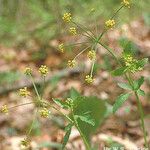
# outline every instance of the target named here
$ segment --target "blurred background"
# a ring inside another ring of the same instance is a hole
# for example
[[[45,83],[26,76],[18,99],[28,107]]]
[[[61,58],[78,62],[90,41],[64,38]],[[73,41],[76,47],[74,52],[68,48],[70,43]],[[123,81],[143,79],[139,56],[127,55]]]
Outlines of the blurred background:
[[[73,46],[68,47],[64,55],[58,51],[58,46],[61,42],[66,43],[82,42],[86,39],[81,35],[71,36],[68,32],[68,26],[62,21],[62,15],[66,12],[71,12],[75,21],[86,26],[95,32],[95,25],[98,26],[98,33],[102,31],[105,20],[108,20],[120,5],[121,0],[32,0],[0,0],[0,106],[6,104],[12,106],[31,101],[31,97],[27,99],[18,97],[18,89],[27,86],[32,93],[32,84],[22,73],[24,68],[28,66],[32,68],[39,91],[41,90],[42,81],[38,72],[38,67],[43,64],[47,65],[50,71],[46,83],[43,97],[49,101],[54,97],[60,97],[64,99],[68,96],[70,88],[73,87],[84,95],[88,96],[94,94],[111,106],[119,93],[124,92],[115,84],[119,81],[123,81],[123,78],[112,78],[109,73],[116,65],[112,57],[108,54],[104,48],[99,47],[96,65],[94,66],[95,82],[90,87],[84,83],[84,76],[89,72],[91,65],[84,53],[78,60],[84,67],[84,69],[79,67],[72,70],[66,68],[67,61],[75,56],[80,50],[80,46],[75,47]],[[102,39],[106,44],[115,49],[117,54],[120,54],[125,42],[131,41],[130,48],[134,51],[137,58],[150,57],[150,7],[149,9],[150,0],[133,0],[130,9],[122,9],[116,17],[116,25],[114,29],[109,31]],[[140,128],[140,124],[136,106],[136,101],[133,96],[115,115],[111,115],[103,122],[98,131],[95,138],[100,138],[97,143],[100,150],[105,146],[111,147],[115,145],[121,145],[126,143],[126,139],[131,141],[132,144],[138,147],[144,147],[143,135]],[[36,106],[27,106],[19,107],[12,111],[11,115],[7,115],[0,114],[0,149],[5,150],[16,150],[20,149],[18,145],[20,140],[25,136],[27,130],[31,124],[33,119],[33,112]],[[66,123],[63,118],[56,112],[47,120],[38,118],[34,123],[32,135],[33,141],[31,144],[31,149],[40,149],[44,150],[51,149],[60,149],[62,139],[64,135],[64,127]],[[150,112],[150,65],[148,64],[143,71],[135,74],[135,79],[142,75],[145,77],[145,82],[142,88],[146,93],[146,97],[141,97],[141,101],[145,112],[145,122],[147,131],[150,131],[150,120],[149,116]],[[75,150],[84,149],[82,142],[74,129],[70,142],[67,149]],[[109,139],[103,138],[102,134]],[[91,13],[93,7],[95,11]]]

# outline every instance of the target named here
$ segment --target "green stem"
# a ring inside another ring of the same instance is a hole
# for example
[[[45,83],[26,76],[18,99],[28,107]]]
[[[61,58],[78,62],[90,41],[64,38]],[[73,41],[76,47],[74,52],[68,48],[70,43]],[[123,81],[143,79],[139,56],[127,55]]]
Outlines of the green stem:
[[[89,48],[91,47],[89,46],[85,48],[79,53],[74,57],[74,60],[84,52]]]
[[[35,90],[37,96],[39,101],[41,100],[41,98],[38,91],[33,78],[32,75],[30,75],[31,79],[31,81]]]
[[[145,146],[148,147],[149,147],[149,145],[147,141],[147,137],[146,132],[144,121],[144,115],[141,103],[138,95],[136,91],[134,91],[136,98],[138,106],[138,110],[140,115],[141,123],[142,128],[144,136]],[[109,53],[113,56],[120,66],[122,66],[122,65],[117,57],[111,48],[108,47],[100,42],[97,42],[104,47],[104,48],[108,50]],[[131,86],[133,87],[133,83],[131,77],[129,76],[125,73],[125,76]]]
[[[86,139],[79,126],[78,125],[77,121],[74,119],[76,128],[77,128],[84,143],[86,147],[86,150],[91,150],[90,146]]]
[[[72,105],[71,107],[71,111],[73,118],[75,127],[76,127],[79,132],[82,139],[86,147],[86,150],[90,150],[91,149],[89,144],[81,130],[75,117],[73,116],[75,116],[74,113]]]
[[[144,138],[145,146],[150,149],[150,147],[147,140],[147,133],[145,128],[144,119],[144,114],[141,102],[138,95],[136,91],[134,92],[135,94],[138,106],[138,110],[140,115],[141,122],[141,126],[144,134]]]
[[[93,34],[91,35],[86,31],[88,30],[86,30],[75,22],[72,21],[73,25],[74,24],[86,33],[88,33],[86,34],[90,36],[88,37],[92,37],[90,38],[95,39],[95,36]]]
[[[10,109],[12,109],[18,107],[27,105],[31,104],[35,104],[32,102],[27,102],[29,103],[25,103],[14,106],[9,108]]]

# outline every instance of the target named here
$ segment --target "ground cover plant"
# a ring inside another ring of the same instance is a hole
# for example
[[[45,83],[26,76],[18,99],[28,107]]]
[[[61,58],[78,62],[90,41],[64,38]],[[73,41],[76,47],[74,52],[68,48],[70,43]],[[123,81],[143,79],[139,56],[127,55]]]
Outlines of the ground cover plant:
[[[125,78],[126,82],[119,82],[117,85],[125,91],[122,94],[117,96],[115,102],[112,107],[112,111],[108,111],[107,104],[96,96],[91,94],[91,96],[85,96],[79,93],[76,89],[72,88],[70,89],[70,93],[65,100],[58,98],[53,98],[52,102],[48,101],[44,96],[44,88],[46,85],[46,79],[49,73],[49,68],[44,64],[39,67],[38,71],[41,77],[42,84],[40,90],[35,81],[32,67],[27,67],[24,69],[24,73],[29,80],[31,81],[34,88],[35,94],[30,92],[27,87],[24,87],[19,90],[19,95],[25,98],[31,97],[33,101],[25,103],[10,107],[4,104],[1,108],[1,113],[10,114],[11,110],[17,107],[22,107],[25,105],[29,105],[33,104],[37,107],[34,111],[34,116],[33,121],[26,133],[26,137],[20,142],[20,148],[28,148],[32,139],[32,135],[33,125],[35,121],[39,116],[42,118],[49,118],[52,114],[52,110],[58,111],[66,120],[67,124],[65,128],[65,135],[62,142],[61,149],[65,149],[67,143],[73,127],[77,129],[84,144],[87,150],[95,149],[95,147],[91,140],[92,136],[96,131],[98,127],[102,124],[103,120],[113,113],[116,113],[120,107],[122,107],[125,101],[129,100],[129,97],[134,96],[136,100],[139,116],[140,114],[141,128],[143,134],[144,144],[145,148],[149,148],[149,144],[148,140],[147,133],[144,122],[144,114],[140,98],[145,95],[145,91],[140,88],[144,82],[144,77],[142,76],[137,79],[134,78],[134,75],[138,72],[143,70],[145,65],[148,63],[148,58],[143,58],[139,59],[135,58],[134,53],[132,49],[132,42],[128,41],[124,41],[122,50],[121,55],[116,54],[114,49],[110,47],[103,41],[103,37],[108,31],[113,29],[117,23],[116,16],[124,9],[132,9],[132,3],[128,0],[122,0],[119,7],[113,14],[110,18],[104,22],[104,26],[102,32],[99,32],[97,23],[95,20],[95,30],[93,31],[87,26],[81,24],[76,21],[73,17],[72,12],[65,12],[62,17],[62,21],[63,20],[67,28],[69,33],[74,36],[80,36],[85,37],[83,42],[75,43],[60,43],[57,50],[61,53],[66,53],[68,48],[77,46],[79,48],[83,49],[73,57],[68,60],[67,65],[70,68],[78,67],[81,62],[77,59],[85,52],[91,64],[91,68],[89,72],[81,82],[85,82],[89,86],[91,86],[95,79],[94,78],[96,64],[98,52],[97,51],[99,45],[105,49],[111,56],[116,62],[117,66],[109,72],[114,77],[119,76]],[[96,10],[92,8],[89,13],[90,17],[94,14]],[[61,110],[67,110],[67,113]],[[55,104],[59,107],[55,107],[54,103]]]

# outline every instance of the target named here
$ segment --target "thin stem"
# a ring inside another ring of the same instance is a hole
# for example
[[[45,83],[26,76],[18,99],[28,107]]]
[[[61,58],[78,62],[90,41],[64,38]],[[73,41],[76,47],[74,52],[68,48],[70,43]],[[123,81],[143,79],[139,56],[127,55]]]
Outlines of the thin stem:
[[[75,117],[73,116],[75,116],[74,113],[73,106],[71,106],[71,111],[73,118],[75,127],[77,128],[84,143],[86,147],[86,150],[90,150],[90,146],[84,135],[81,130]]]
[[[96,58],[95,58],[92,63],[92,65],[90,74],[91,78],[93,75],[94,67],[96,60]],[[97,43],[92,46],[94,47],[98,44]],[[95,52],[97,50],[96,48]],[[92,47],[92,49],[93,49],[93,48]]]
[[[88,34],[86,35],[88,35],[94,39],[96,38],[94,36],[89,34],[85,29],[76,23],[72,21],[73,25],[74,24],[82,30]]]
[[[90,46],[89,46],[84,49],[73,58],[75,59],[88,49]]]
[[[35,90],[36,94],[38,98],[38,100],[41,100],[41,98],[36,86],[33,78],[32,75],[30,75],[33,86]]]
[[[62,112],[54,106],[46,102],[46,104],[52,108],[57,111],[61,114],[69,121],[72,123],[74,123],[72,119]]]
[[[34,119],[33,119],[30,127],[28,132],[27,133],[27,137],[30,136],[31,132],[33,128],[34,123],[36,118],[37,113],[37,109],[34,115]]]
[[[93,36],[94,37],[96,36],[94,34],[90,29],[83,25],[78,23],[79,26],[83,28],[85,28],[85,30],[89,31]]]
[[[41,95],[41,101],[43,98],[44,91],[45,87],[45,82],[46,84],[45,80],[45,76],[42,76],[43,80],[43,85]]]
[[[110,18],[112,19],[116,16],[119,11],[125,6],[123,5],[118,9],[117,9],[113,16]]]
[[[150,149],[150,147],[147,140],[147,133],[145,128],[144,119],[144,114],[141,102],[137,93],[138,92],[134,92],[135,94],[138,106],[138,110],[140,115],[141,122],[141,126],[144,134],[144,138],[145,146]]]
[[[14,106],[9,108],[10,109],[11,109],[22,106],[26,105],[33,104],[33,102],[28,102],[30,103],[25,103]]]
[[[77,45],[89,43],[90,42],[82,42],[78,43],[74,43],[66,45],[65,46],[65,47]]]

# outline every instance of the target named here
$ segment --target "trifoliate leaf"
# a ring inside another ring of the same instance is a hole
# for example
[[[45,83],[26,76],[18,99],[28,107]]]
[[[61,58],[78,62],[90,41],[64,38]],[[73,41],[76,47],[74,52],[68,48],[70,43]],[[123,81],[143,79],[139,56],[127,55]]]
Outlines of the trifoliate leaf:
[[[132,87],[127,83],[118,83],[118,86],[124,89],[128,90],[132,90]]]
[[[130,95],[130,93],[126,93],[128,94],[121,94],[116,100],[114,105],[113,106],[113,113],[115,113],[123,104],[128,98]]]
[[[95,124],[94,126],[82,120],[85,120],[85,118],[81,120],[81,116],[80,119],[77,119],[78,124],[80,129],[84,135],[88,142],[90,142],[90,138],[92,135],[100,125],[104,119],[106,114],[107,109],[104,101],[94,96],[87,97],[83,96],[81,96],[79,97],[73,101],[74,105],[73,104],[73,109],[74,115],[83,116],[87,114],[91,115],[90,116],[93,120]],[[87,112],[89,113],[86,113]]]
[[[81,119],[80,120],[93,126],[95,125],[94,118],[93,120],[89,114],[87,114],[82,116],[80,115],[75,115],[76,120],[77,119]]]
[[[111,72],[112,75],[115,76],[120,76],[124,74],[126,70],[126,67],[122,67],[120,68],[119,68]]]

